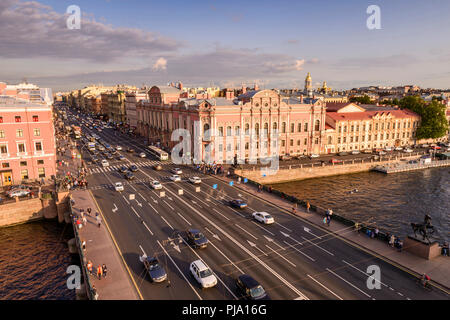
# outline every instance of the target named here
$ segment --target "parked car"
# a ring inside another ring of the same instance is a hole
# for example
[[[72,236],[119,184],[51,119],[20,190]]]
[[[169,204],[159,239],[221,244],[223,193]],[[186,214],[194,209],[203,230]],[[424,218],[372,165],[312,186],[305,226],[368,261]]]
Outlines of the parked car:
[[[366,149],[362,151],[364,154],[371,154],[372,152],[372,150],[368,149]]]
[[[270,224],[274,223],[274,219],[271,215],[266,212],[254,212],[252,215],[255,220],[264,224]]]
[[[174,174],[178,174],[176,175],[182,174],[182,170],[179,168],[175,168],[170,171]]]
[[[126,158],[122,155],[120,155],[117,159],[121,161],[124,161]]]
[[[135,150],[132,148],[128,148],[126,151],[129,153],[133,153]]]
[[[441,147],[439,146],[431,146],[431,149],[434,150],[441,150]]]
[[[341,163],[344,161],[335,158],[331,158],[329,161],[329,163],[335,164],[336,163]]]
[[[354,155],[360,154],[360,151],[358,150],[353,150],[352,149],[351,154]]]
[[[317,158],[319,157],[319,154],[314,154],[314,153],[309,156],[310,159]]]
[[[194,184],[199,184],[201,183],[201,179],[200,178],[195,176],[196,177],[189,177],[189,181]]]
[[[247,207],[247,205],[243,200],[239,199],[233,199],[235,200],[230,200],[229,202],[230,206],[237,208],[241,208],[240,209]]]
[[[169,179],[175,182],[181,181],[181,177],[178,175],[173,175],[169,177]]]
[[[162,186],[160,182],[155,180],[151,182],[150,181],[150,185],[153,189],[157,190],[162,189]]]
[[[414,151],[412,149],[408,148],[407,148],[403,150],[403,152],[407,153],[411,153]]]
[[[141,256],[140,255],[139,259],[144,265],[145,268],[152,282],[162,282],[166,280],[167,278],[167,274],[165,270],[160,264],[156,257],[147,257],[145,254]]]
[[[29,190],[19,189],[14,189],[16,190],[11,190],[8,194],[8,195],[10,198],[26,196],[30,194],[30,192]]]
[[[348,152],[339,152],[338,155],[341,156],[347,156],[348,154]]]
[[[288,154],[280,156],[280,160],[285,161],[290,160],[293,158],[289,155]]]
[[[388,152],[392,151],[392,148],[390,147],[386,147],[385,146],[384,151]]]
[[[206,238],[204,234],[197,229],[190,229],[186,231],[187,241],[189,244],[195,248],[206,248],[208,243],[208,239]]]
[[[115,185],[115,190],[121,192],[119,191],[124,191],[124,188],[122,183],[120,182],[116,182]]]
[[[397,151],[401,151],[404,149],[402,147],[398,146],[397,148],[396,146],[394,150]]]
[[[116,150],[119,151],[123,150],[122,149],[122,147],[118,145],[117,147],[116,145]]]
[[[195,260],[197,261],[193,261],[190,265],[190,271],[193,276],[203,289],[204,288],[209,288],[213,287],[218,284],[217,283],[217,279],[214,275],[211,269],[201,260]]]
[[[236,285],[239,292],[241,298],[245,299],[254,300],[270,300],[270,298],[261,285],[253,278],[250,275],[244,274],[239,276],[236,280]]]
[[[120,165],[119,172],[124,173],[128,171],[128,168],[124,165],[122,165],[121,167]]]

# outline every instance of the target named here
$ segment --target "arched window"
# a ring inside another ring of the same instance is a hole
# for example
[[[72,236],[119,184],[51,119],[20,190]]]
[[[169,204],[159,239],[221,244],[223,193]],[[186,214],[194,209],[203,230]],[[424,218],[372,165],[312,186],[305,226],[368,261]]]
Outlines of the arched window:
[[[256,136],[259,136],[259,123],[256,123],[255,126],[255,130]]]
[[[247,122],[245,125],[245,135],[249,135],[249,125]]]
[[[210,127],[208,123],[205,123],[203,128],[203,132],[205,136],[206,135],[208,130],[210,129]]]
[[[316,120],[315,125],[315,131],[320,131],[320,121],[318,120]]]
[[[295,129],[295,124],[293,123],[291,123],[291,133],[294,133]]]
[[[228,125],[226,135],[228,136],[232,136],[232,128],[233,127],[229,126]]]
[[[286,133],[286,124],[284,121],[282,124],[282,133]]]
[[[302,127],[301,123],[298,123],[298,132],[301,132],[301,127]]]
[[[330,135],[328,138],[328,145],[331,145],[332,143],[332,138]]]
[[[263,133],[266,137],[268,134],[268,123],[265,123],[264,125],[264,129]]]
[[[275,121],[273,124],[273,130],[277,130],[277,124]]]

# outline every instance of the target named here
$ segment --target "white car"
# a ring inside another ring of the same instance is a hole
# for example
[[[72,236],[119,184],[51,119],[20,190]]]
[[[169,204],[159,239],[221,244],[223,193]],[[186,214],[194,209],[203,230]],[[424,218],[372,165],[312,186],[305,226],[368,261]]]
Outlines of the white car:
[[[351,154],[355,155],[360,154],[360,151],[356,150],[354,150],[350,152],[352,153]]]
[[[392,151],[392,148],[390,147],[385,147],[385,149],[383,150],[388,151]]]
[[[119,151],[123,150],[122,149],[122,147],[120,146],[116,146],[116,150]]]
[[[201,286],[203,288],[209,288],[214,287],[217,283],[217,279],[214,275],[210,268],[206,266],[206,264],[201,260],[196,260],[190,264],[190,271],[193,276],[196,280]]]
[[[254,219],[262,223],[266,224],[270,224],[274,223],[274,219],[271,215],[266,212],[254,212],[252,215]]]
[[[7,194],[9,195],[8,196],[12,198],[17,197],[26,196],[31,193],[30,192],[30,191],[22,189],[15,189],[17,190],[13,190]]]
[[[195,176],[196,177],[191,177],[190,176],[189,181],[194,184],[199,184],[201,183],[201,179],[200,178]]]
[[[146,156],[147,155],[143,152],[142,151],[139,155],[141,158],[145,158]]]
[[[311,153],[310,158],[317,158],[320,156],[317,154],[312,154]]]
[[[403,150],[403,152],[407,153],[411,153],[414,151],[412,149],[408,148],[407,148]]]
[[[105,167],[109,166],[109,162],[106,160],[102,160],[101,163],[103,167]]]
[[[150,184],[151,187],[156,190],[162,189],[162,186],[160,182],[155,180],[156,181],[152,181]]]
[[[122,183],[121,182],[117,182],[116,184],[115,182],[115,190],[121,192],[119,191],[124,191],[124,188]]]
[[[182,170],[179,168],[175,168],[171,170],[172,173],[177,174],[177,175],[182,174]]]
[[[400,151],[404,149],[401,147],[397,147],[393,150]]]
[[[170,180],[175,181],[173,182],[181,181],[181,177],[178,175],[172,175],[171,177],[170,175]]]

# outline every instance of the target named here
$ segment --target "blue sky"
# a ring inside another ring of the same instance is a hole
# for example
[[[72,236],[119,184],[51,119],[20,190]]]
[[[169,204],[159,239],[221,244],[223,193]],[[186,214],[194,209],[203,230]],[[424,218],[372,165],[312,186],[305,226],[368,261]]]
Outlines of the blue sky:
[[[41,0],[33,3],[17,0],[2,0],[0,7],[0,28],[8,30],[0,35],[0,42],[5,50],[0,50],[0,79],[12,82],[26,77],[43,86],[47,85],[59,90],[81,87],[90,83],[160,84],[180,80],[188,86],[214,84],[224,86],[237,86],[244,82],[249,84],[257,82],[267,87],[285,87],[302,86],[306,73],[311,72],[315,86],[325,80],[332,88],[343,89],[372,84],[381,85],[417,84],[424,87],[450,88],[450,76],[450,1],[441,0],[417,1],[355,1],[349,0],[331,1],[272,1],[198,0],[188,1],[90,0]],[[83,16],[80,30],[67,30],[64,24],[66,7],[74,4],[80,6]],[[374,4],[381,8],[381,30],[370,30],[366,27],[367,7]]]

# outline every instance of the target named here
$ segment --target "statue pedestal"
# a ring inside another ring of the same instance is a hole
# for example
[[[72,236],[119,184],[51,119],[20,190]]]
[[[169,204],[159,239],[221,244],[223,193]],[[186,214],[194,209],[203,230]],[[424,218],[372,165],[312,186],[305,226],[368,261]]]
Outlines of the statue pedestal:
[[[418,239],[413,236],[409,236],[404,240],[403,247],[404,250],[422,258],[429,260],[432,259],[441,254],[441,249],[437,241],[433,241],[429,243],[425,240]]]

